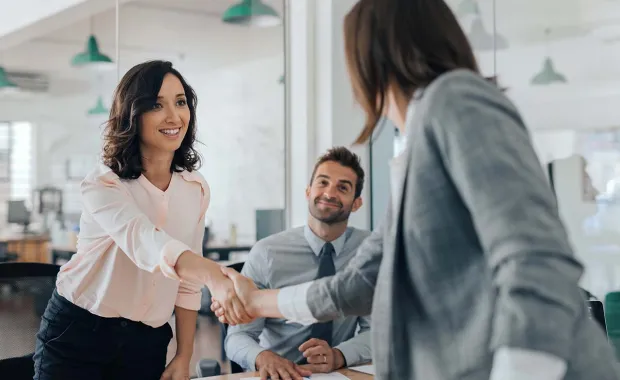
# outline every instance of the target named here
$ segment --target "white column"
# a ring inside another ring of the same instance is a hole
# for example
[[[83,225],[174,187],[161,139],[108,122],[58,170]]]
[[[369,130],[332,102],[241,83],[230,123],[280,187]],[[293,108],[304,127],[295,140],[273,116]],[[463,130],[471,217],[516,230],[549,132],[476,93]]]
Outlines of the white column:
[[[307,220],[307,202],[304,196],[316,158],[330,147],[338,145],[347,146],[360,155],[367,177],[362,196],[368,205],[363,206],[359,211],[351,216],[351,225],[360,228],[369,228],[370,202],[368,198],[370,183],[368,176],[369,164],[367,147],[355,147],[351,145],[363,127],[363,114],[360,108],[355,104],[345,64],[343,33],[343,21],[346,14],[357,0],[289,0],[287,4],[287,98],[288,108],[287,127],[288,159],[287,178],[287,206],[289,226],[297,226],[305,224]]]

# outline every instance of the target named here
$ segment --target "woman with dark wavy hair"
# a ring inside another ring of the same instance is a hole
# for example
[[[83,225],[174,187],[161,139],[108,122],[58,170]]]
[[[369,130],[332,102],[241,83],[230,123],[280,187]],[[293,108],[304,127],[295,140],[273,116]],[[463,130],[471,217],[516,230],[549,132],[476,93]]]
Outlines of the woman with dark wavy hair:
[[[205,213],[209,204],[209,187],[198,170],[200,159],[194,147],[196,132],[196,94],[170,62],[152,61],[133,66],[118,84],[106,129],[102,164],[93,170],[81,184],[83,206],[77,252],[60,270],[55,291],[43,316],[35,351],[35,380],[104,379],[189,380],[189,363],[192,355],[197,314],[201,301],[201,288],[206,285],[217,300],[226,303],[232,312],[228,314],[234,324],[250,321],[235,293],[231,281],[224,276],[218,264],[202,257]],[[176,321],[177,351],[173,361],[166,367],[166,354],[172,331],[168,321],[174,311]]]

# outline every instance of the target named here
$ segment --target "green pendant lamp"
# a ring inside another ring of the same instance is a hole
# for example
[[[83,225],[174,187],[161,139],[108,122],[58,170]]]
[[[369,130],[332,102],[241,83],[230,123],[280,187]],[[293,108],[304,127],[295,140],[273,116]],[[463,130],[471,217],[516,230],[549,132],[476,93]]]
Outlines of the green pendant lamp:
[[[0,90],[15,90],[19,87],[14,82],[10,81],[3,67],[0,66]]]
[[[221,20],[226,23],[241,25],[251,26],[268,27],[280,25],[282,21],[279,15],[273,8],[259,0],[241,0],[241,2],[228,8],[224,13]]]
[[[567,81],[566,77],[555,69],[555,66],[550,56],[549,40],[549,36],[551,32],[548,27],[545,31],[545,35],[547,47],[547,56],[543,62],[543,66],[541,70],[531,78],[531,84],[536,85],[549,85],[555,83],[566,83]]]
[[[97,40],[95,36],[91,34],[87,42],[86,49],[84,52],[79,53],[73,57],[71,64],[75,67],[93,68],[99,70],[111,69],[114,68],[111,58],[105,55],[100,52]]]
[[[475,15],[479,15],[480,13],[477,0],[462,0],[460,4],[458,5],[456,13],[461,16],[463,16],[471,14]]]
[[[105,107],[102,96],[98,96],[95,106],[89,110],[88,111],[88,115],[95,116],[103,115],[107,115],[109,114],[109,110]]]
[[[547,85],[555,83],[566,83],[567,81],[566,77],[562,74],[556,71],[552,60],[550,57],[546,57],[543,64],[543,68],[530,80],[533,85]]]

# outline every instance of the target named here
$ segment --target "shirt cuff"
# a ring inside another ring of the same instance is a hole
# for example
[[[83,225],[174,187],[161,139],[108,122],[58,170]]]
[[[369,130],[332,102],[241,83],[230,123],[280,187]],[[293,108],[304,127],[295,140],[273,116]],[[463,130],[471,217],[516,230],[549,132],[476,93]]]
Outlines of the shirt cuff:
[[[563,379],[566,372],[567,366],[565,361],[553,355],[544,352],[527,350],[515,348],[502,347],[497,350],[494,356],[494,360],[490,380],[519,380],[523,379],[534,380],[559,380]]]
[[[290,322],[299,323],[303,325],[309,325],[318,322],[313,316],[307,302],[307,294],[309,289],[313,282],[308,282],[303,284],[282,288],[278,293],[278,297],[277,302],[280,313]]]
[[[361,362],[359,353],[357,349],[357,345],[347,344],[347,340],[339,345],[332,348],[339,350],[342,354],[345,360],[344,367],[356,365]]]
[[[202,292],[196,293],[178,293],[176,298],[175,305],[184,309],[195,311],[199,310],[201,306]]]
[[[179,281],[181,280],[174,268],[178,259],[183,252],[191,250],[187,245],[176,240],[171,240],[165,244],[161,251],[160,269],[163,274],[167,277]]]
[[[258,371],[258,368],[256,368],[256,360],[259,354],[267,350],[267,349],[260,347],[261,346],[257,347],[249,348],[246,356],[247,360],[247,363],[249,368],[246,368],[246,370],[254,371]]]

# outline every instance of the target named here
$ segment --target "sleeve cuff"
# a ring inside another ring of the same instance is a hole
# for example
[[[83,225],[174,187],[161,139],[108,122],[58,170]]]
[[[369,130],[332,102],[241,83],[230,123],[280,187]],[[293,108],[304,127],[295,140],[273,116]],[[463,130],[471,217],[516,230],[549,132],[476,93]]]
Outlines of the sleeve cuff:
[[[192,251],[187,245],[176,240],[172,240],[165,244],[161,251],[160,269],[166,277],[180,281],[180,278],[174,269],[177,261],[181,254],[186,251]]]
[[[181,293],[177,294],[177,299],[176,297],[175,305],[184,309],[195,311],[199,310],[201,306],[202,292],[200,291],[197,293]]]
[[[282,288],[278,293],[278,297],[277,301],[279,310],[283,317],[291,322],[299,323],[303,325],[310,325],[318,321],[314,318],[307,302],[307,294],[312,282],[308,282],[303,284]]]
[[[246,368],[246,370],[255,371],[257,371],[256,364],[256,360],[259,354],[267,350],[268,349],[266,349],[262,347],[254,347],[256,348],[251,348],[248,350],[247,357],[247,362],[248,368]]]
[[[334,348],[339,350],[342,354],[345,360],[345,367],[356,365],[362,361],[358,352],[357,351],[356,347],[351,344],[347,344],[347,342],[344,342]]]
[[[494,356],[494,360],[490,380],[515,380],[519,379],[538,380],[562,380],[566,372],[567,366],[565,361],[553,355],[543,352],[512,348],[502,347],[497,350]]]

